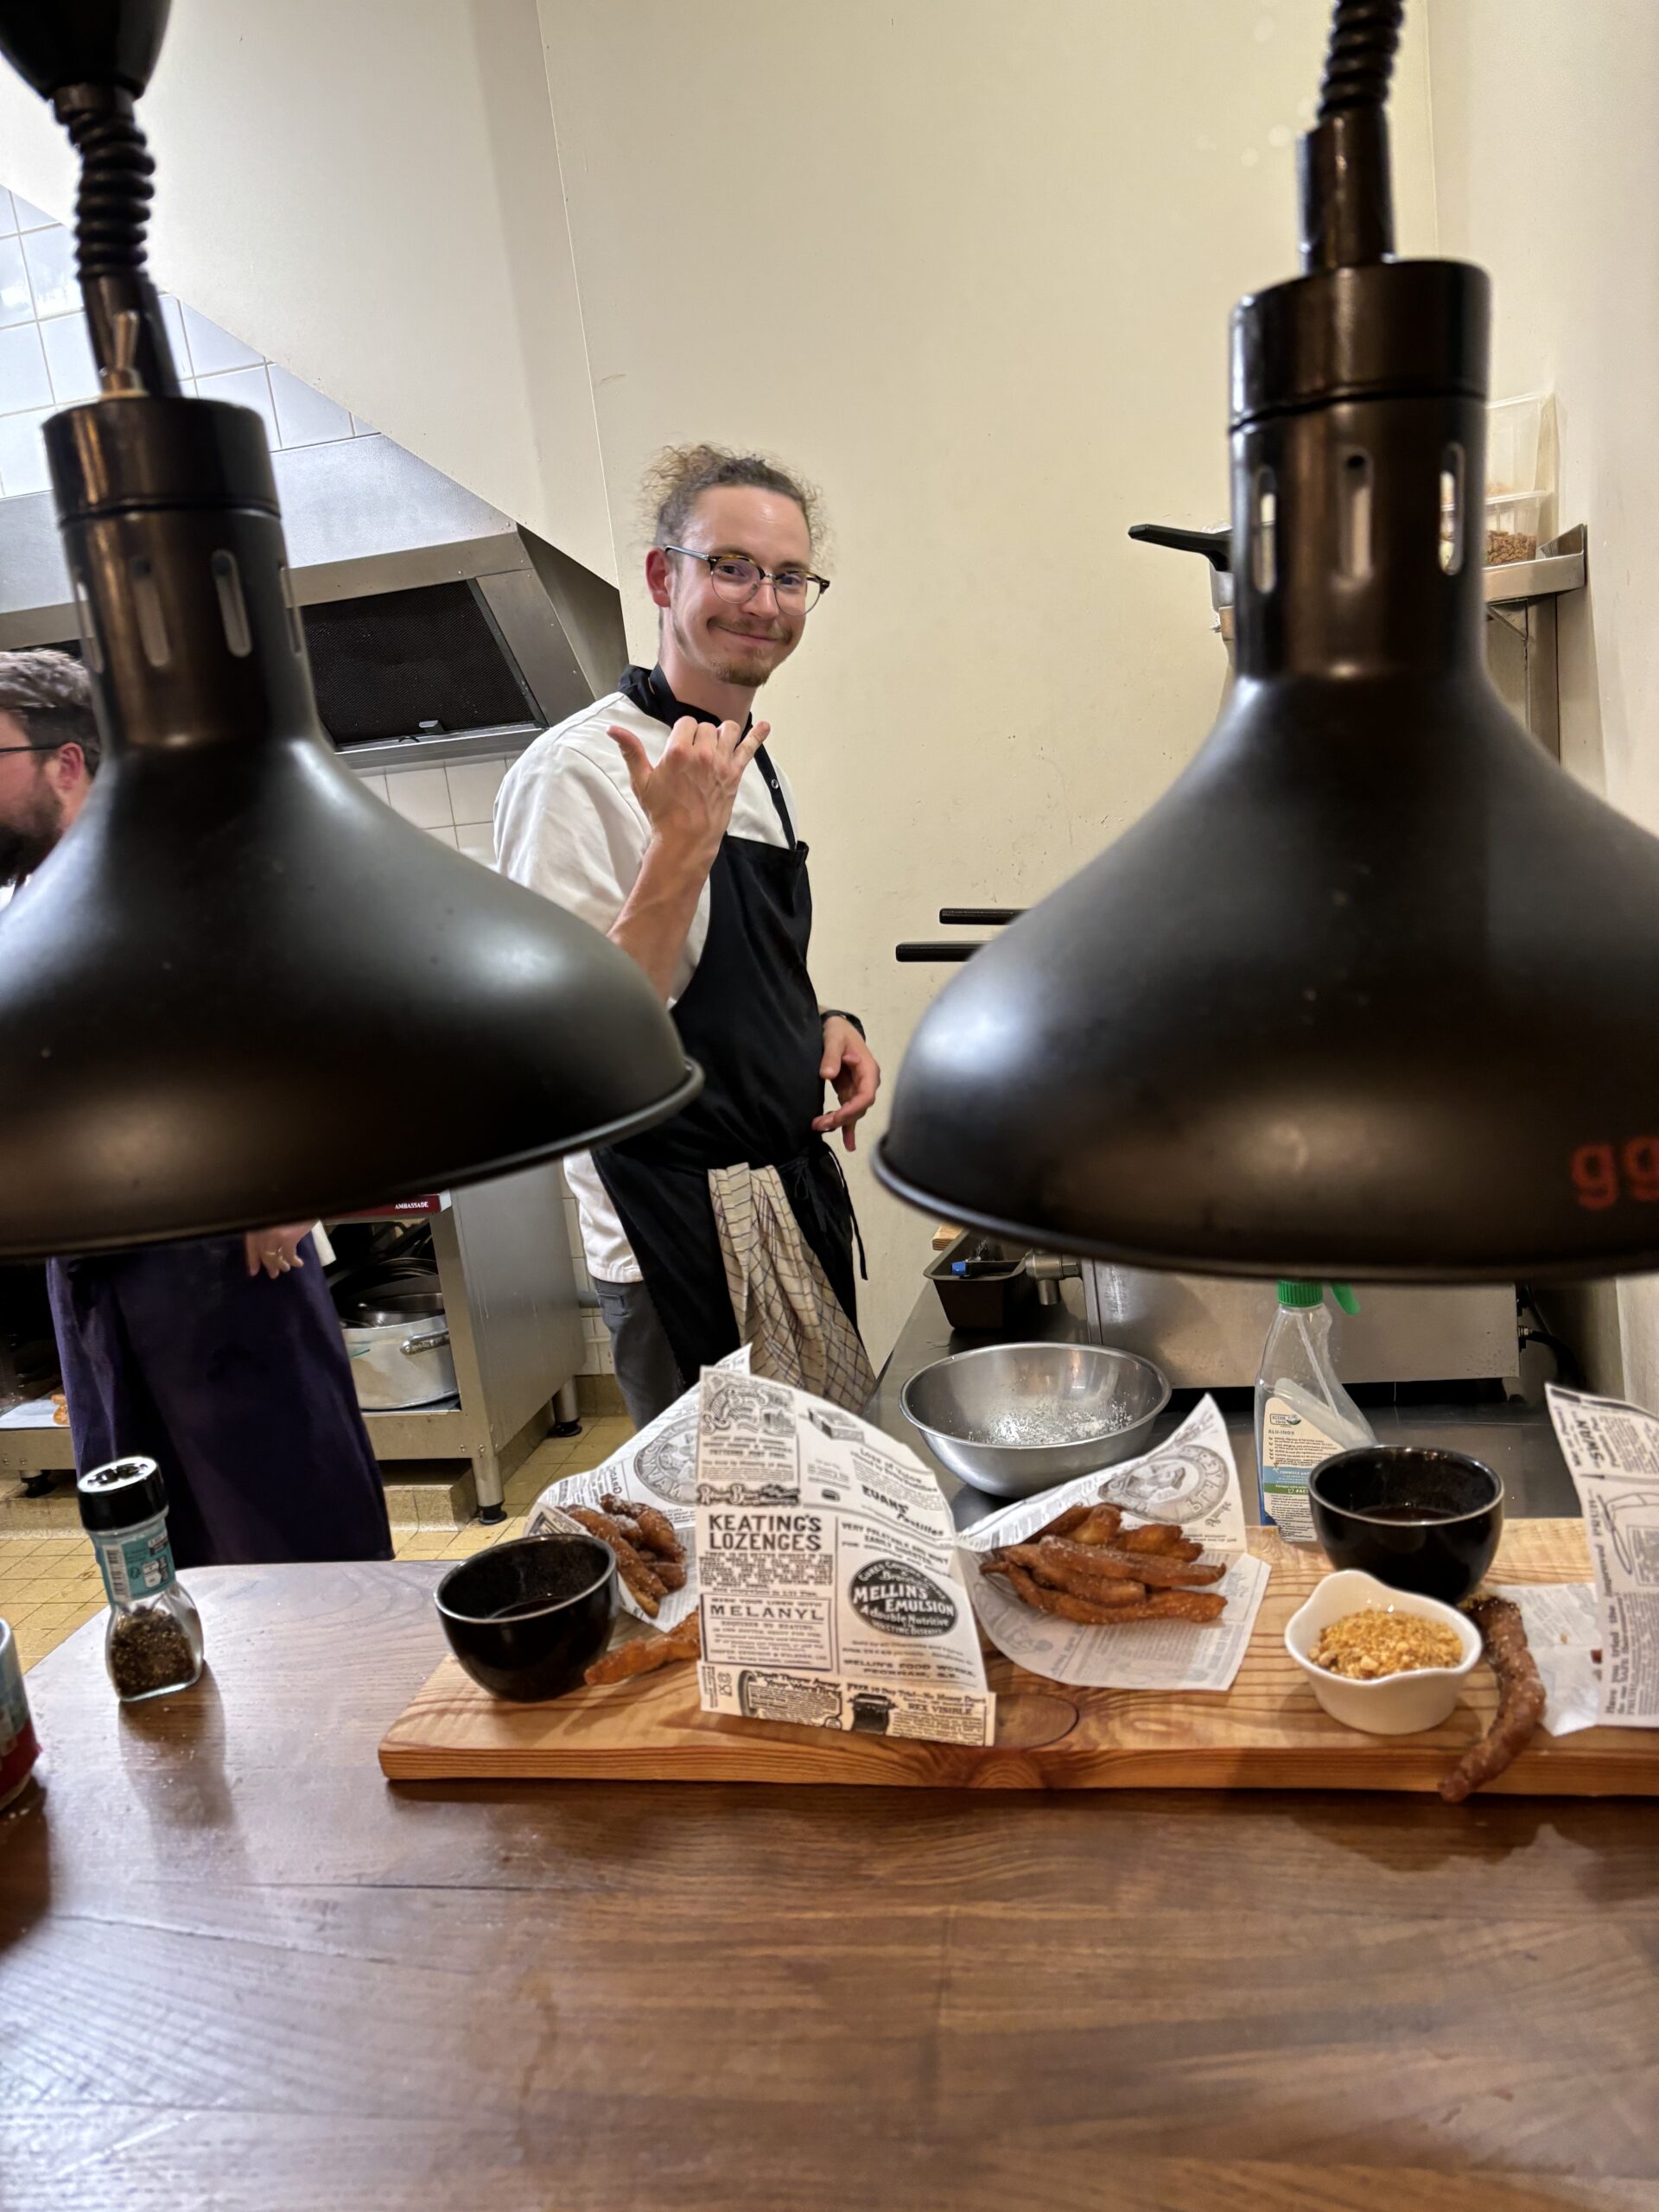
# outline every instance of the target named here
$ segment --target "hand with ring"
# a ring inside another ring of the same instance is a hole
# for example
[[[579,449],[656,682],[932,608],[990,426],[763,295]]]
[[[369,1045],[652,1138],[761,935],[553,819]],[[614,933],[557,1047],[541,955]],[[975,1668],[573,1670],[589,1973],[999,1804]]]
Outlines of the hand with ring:
[[[300,1244],[310,1234],[313,1224],[306,1222],[284,1224],[264,1230],[250,1230],[245,1233],[245,1255],[249,1277],[257,1276],[262,1269],[272,1281],[305,1265],[297,1250]]]

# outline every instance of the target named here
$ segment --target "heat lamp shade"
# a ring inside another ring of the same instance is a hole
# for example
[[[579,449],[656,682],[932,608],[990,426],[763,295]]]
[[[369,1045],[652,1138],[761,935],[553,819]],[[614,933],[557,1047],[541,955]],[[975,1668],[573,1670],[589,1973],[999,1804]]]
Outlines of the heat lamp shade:
[[[365,790],[313,734],[260,742],[137,747],[109,759],[75,827],[0,917],[0,1254],[9,1257],[100,1249],[308,1217],[483,1179],[649,1125],[685,1104],[699,1086],[665,1012],[638,966],[582,922],[406,824]]]
[[[1066,1252],[1200,1274],[1437,1281],[1599,1275],[1659,1264],[1659,842],[1575,784],[1513,722],[1477,664],[1436,677],[1241,680],[1203,752],[1166,797],[1112,848],[973,957],[923,1017],[901,1068],[876,1171],[889,1188],[938,1216]]]

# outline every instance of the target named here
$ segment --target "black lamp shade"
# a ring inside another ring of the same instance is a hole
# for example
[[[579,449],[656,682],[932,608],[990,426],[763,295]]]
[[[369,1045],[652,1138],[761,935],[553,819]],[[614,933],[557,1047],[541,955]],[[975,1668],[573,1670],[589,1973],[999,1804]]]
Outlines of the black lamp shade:
[[[1479,271],[1450,264],[1376,264],[1314,273],[1243,304],[1235,321],[1233,503],[1238,677],[1207,744],[1171,791],[1104,854],[974,957],[924,1016],[902,1066],[877,1170],[889,1187],[937,1214],[1067,1251],[1203,1274],[1438,1281],[1599,1274],[1659,1265],[1659,843],[1567,778],[1506,711],[1484,668],[1481,590],[1487,287]]]
[[[699,1087],[667,1014],[637,965],[588,925],[401,821],[340,764],[317,728],[299,621],[288,595],[280,522],[262,424],[256,414],[213,403],[134,397],[108,399],[54,418],[47,434],[66,545],[105,735],[106,758],[78,823],[0,918],[0,1255],[74,1252],[306,1217],[480,1179],[649,1126],[685,1104]]]

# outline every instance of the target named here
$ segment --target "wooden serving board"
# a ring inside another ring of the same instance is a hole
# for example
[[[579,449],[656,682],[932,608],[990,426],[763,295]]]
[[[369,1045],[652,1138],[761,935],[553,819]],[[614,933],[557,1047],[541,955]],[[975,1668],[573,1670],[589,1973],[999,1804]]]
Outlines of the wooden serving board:
[[[1123,1692],[1061,1686],[988,1653],[988,1679],[998,1699],[996,1745],[982,1750],[716,1716],[701,1712],[694,1668],[677,1664],[621,1685],[579,1691],[540,1706],[517,1706],[490,1697],[447,1657],[382,1740],[379,1763],[391,1780],[588,1778],[1025,1789],[1224,1788],[1431,1791],[1490,1721],[1497,1694],[1488,1669],[1478,1667],[1446,1726],[1409,1738],[1365,1737],[1330,1719],[1283,1647],[1284,1625],[1325,1571],[1322,1557],[1287,1548],[1272,1530],[1251,1530],[1251,1548],[1274,1568],[1250,1644],[1233,1688],[1225,1694]],[[1659,1796],[1659,1732],[1597,1727],[1559,1740],[1542,1733],[1490,1790],[1534,1796]],[[1589,1568],[1580,1522],[1525,1520],[1509,1524],[1491,1582],[1586,1581]]]

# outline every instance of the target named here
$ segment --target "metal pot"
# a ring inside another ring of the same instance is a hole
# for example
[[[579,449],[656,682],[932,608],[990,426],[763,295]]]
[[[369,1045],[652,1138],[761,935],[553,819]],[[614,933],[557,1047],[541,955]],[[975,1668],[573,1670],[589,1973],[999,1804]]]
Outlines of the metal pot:
[[[457,1383],[448,1329],[440,1317],[435,1325],[427,1319],[393,1316],[390,1319],[369,1325],[346,1325],[343,1332],[359,1404],[365,1411],[388,1411],[424,1405],[455,1394]]]

